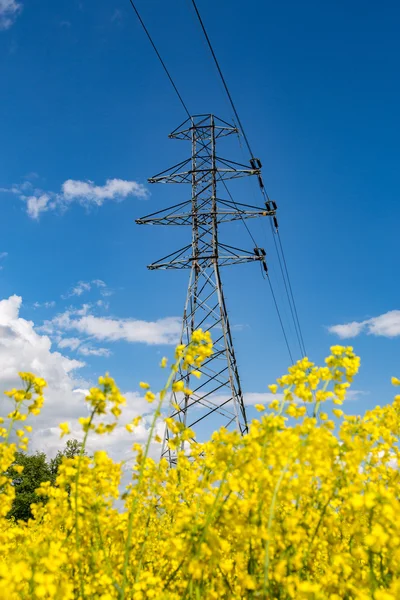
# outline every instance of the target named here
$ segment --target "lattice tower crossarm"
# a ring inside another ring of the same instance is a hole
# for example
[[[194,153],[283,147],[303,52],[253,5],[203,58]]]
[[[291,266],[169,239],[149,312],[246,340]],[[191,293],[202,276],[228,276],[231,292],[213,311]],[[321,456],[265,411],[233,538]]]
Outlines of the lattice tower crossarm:
[[[191,396],[173,392],[172,401],[179,409],[171,407],[169,415],[195,430],[200,422],[212,418],[213,429],[222,426],[236,429],[242,434],[247,433],[247,418],[220,273],[220,267],[248,262],[260,261],[266,271],[265,252],[260,248],[255,248],[253,253],[220,243],[218,235],[218,225],[223,222],[265,216],[275,216],[276,205],[268,203],[265,208],[236,203],[232,200],[218,199],[217,186],[219,181],[254,175],[261,177],[260,171],[261,165],[246,166],[220,157],[216,151],[217,139],[238,132],[236,128],[211,114],[193,116],[173,132],[169,137],[191,141],[191,158],[149,179],[150,183],[190,183],[192,191],[191,200],[136,220],[140,224],[192,225],[192,243],[150,265],[149,269],[190,269],[189,283],[183,317],[180,343],[188,345],[193,331],[199,328],[210,331],[214,344],[214,353],[201,367],[202,378],[198,380],[189,374],[179,371],[176,376],[176,381],[183,380],[186,388],[194,390]],[[172,466],[176,461],[176,453],[168,447],[169,431],[166,431],[162,452]]]

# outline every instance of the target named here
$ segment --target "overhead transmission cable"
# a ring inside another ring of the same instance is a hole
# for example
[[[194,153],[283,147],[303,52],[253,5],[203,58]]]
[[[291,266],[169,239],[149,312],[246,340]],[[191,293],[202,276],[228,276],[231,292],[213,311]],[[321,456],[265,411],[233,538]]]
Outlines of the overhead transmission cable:
[[[292,353],[290,347],[281,315],[272,284],[271,280],[267,271],[266,276],[270,287],[271,293],[277,313],[278,317],[281,327],[284,338],[291,362],[294,363]],[[239,213],[242,221],[255,247],[258,248],[258,245],[250,229],[242,215]],[[236,207],[239,210],[237,205],[225,181],[221,179],[226,191],[232,202]],[[301,346],[300,342],[299,340],[300,347],[304,354],[307,352]],[[278,258],[282,269],[281,261],[279,255],[278,250],[277,252]],[[265,278],[265,276],[261,268],[262,277]],[[275,245],[276,243],[275,239],[274,237]],[[293,320],[294,318],[293,314],[292,312]],[[286,287],[286,281],[285,284]],[[297,334],[297,328],[296,331]]]
[[[220,180],[224,186],[227,193],[230,198],[231,201],[235,206],[239,213],[241,219],[255,247],[259,247],[254,237],[251,232],[251,231],[239,209],[237,204],[234,199],[224,179],[220,178]]]
[[[280,242],[279,228],[275,230],[271,220],[270,222],[273,239],[280,270],[282,277],[287,298],[292,297],[292,302],[288,301],[290,312],[293,320],[296,336],[300,349],[304,356],[306,355],[306,351],[303,338],[295,303],[289,277],[285,277],[285,270],[287,273],[287,268],[284,254],[282,244],[280,243],[281,257],[276,239],[276,236]]]
[[[215,64],[240,129],[252,160],[253,162],[255,157],[252,151],[251,147],[240,118],[221,68],[197,5],[196,0],[191,1]],[[279,259],[288,299],[301,351],[306,354],[305,346],[297,310],[285,256],[282,243],[276,221],[275,222],[275,233],[278,239],[283,261],[283,268],[280,258]],[[260,184],[261,192],[268,202],[271,200],[264,186]],[[273,236],[278,255],[279,255],[278,247],[276,244],[275,236]],[[285,279],[287,279],[287,285]]]
[[[274,302],[278,317],[284,337],[290,358],[292,364],[294,364],[294,362],[289,343],[286,334],[285,330],[278,305],[272,284],[270,277],[269,277],[267,273],[267,277],[271,292],[272,297]]]
[[[290,294],[296,319],[293,319],[296,327],[296,323],[297,321],[298,334],[300,338],[303,351],[305,356],[307,354],[303,337],[295,301],[290,278],[286,261],[285,253],[284,252],[280,234],[279,229],[275,231],[277,237],[282,256],[285,271],[287,275],[287,280]],[[275,242],[275,236],[273,236],[274,240]],[[277,251],[278,255],[279,257],[279,253]]]
[[[173,80],[171,75],[164,62],[150,34],[143,20],[140,15],[136,6],[133,1],[134,0],[129,0],[130,3],[151,44],[165,72],[185,111],[189,118],[192,118],[185,103],[176,85]]]
[[[248,139],[244,131],[239,115],[237,111],[222,71],[215,53],[206,29],[199,11],[195,0],[191,0],[198,19],[207,42],[209,48],[212,55],[224,87],[229,100],[233,111],[242,134],[248,149],[251,157],[254,157],[253,153],[250,146]]]
[[[157,48],[133,0],[129,0],[130,4],[136,15],[158,58],[180,102],[189,119],[192,117],[170,73]],[[247,146],[250,156],[254,158],[253,153],[236,109],[231,95],[213,49],[197,7],[196,3],[192,0],[196,13],[200,22],[209,47],[214,59],[226,92],[229,99],[236,119]],[[294,363],[293,358],[279,308],[273,288],[272,283],[267,272],[267,276],[276,310],[291,362]],[[256,241],[242,215],[240,214],[241,219],[250,237],[256,248],[258,248]],[[232,202],[236,205],[231,193],[228,188],[224,180],[221,180]]]

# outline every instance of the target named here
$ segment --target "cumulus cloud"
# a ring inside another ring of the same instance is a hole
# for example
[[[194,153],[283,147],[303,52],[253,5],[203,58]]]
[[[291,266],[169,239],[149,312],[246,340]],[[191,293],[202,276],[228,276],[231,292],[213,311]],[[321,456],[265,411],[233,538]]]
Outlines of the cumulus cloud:
[[[176,344],[179,340],[181,329],[181,319],[177,317],[168,317],[152,321],[146,321],[132,318],[124,319],[113,317],[100,317],[88,313],[91,306],[87,304],[78,310],[68,310],[43,323],[41,330],[46,333],[56,335],[66,331],[76,331],[93,339],[105,341],[125,341],[133,343],[143,343],[151,345],[158,344]]]
[[[5,30],[11,27],[15,21],[22,9],[22,4],[14,0],[0,0],[0,30]]]
[[[56,419],[61,421],[76,415],[81,408],[73,394],[73,389],[80,383],[79,371],[85,364],[80,361],[71,359],[51,349],[51,341],[48,336],[38,334],[35,330],[33,322],[20,318],[19,313],[22,301],[21,297],[15,295],[0,301],[0,393],[7,389],[19,386],[18,371],[30,371],[45,378],[48,383],[48,387],[46,391],[46,405],[40,418],[36,422],[39,430],[55,424]],[[3,401],[0,410],[7,412],[8,406]]]
[[[151,344],[174,344],[178,342],[181,329],[181,319],[177,317],[169,317],[153,321],[146,321],[134,319],[121,319],[102,317],[97,317],[93,315],[87,315],[78,320],[71,321],[70,327],[99,340],[108,340],[112,341],[123,340],[130,342],[137,342]]]
[[[20,317],[21,297],[15,295],[0,301],[0,395],[4,390],[19,386],[18,371],[30,371],[46,379],[48,386],[45,390],[45,402],[41,415],[31,420],[34,430],[32,439],[31,450],[42,450],[51,456],[64,446],[65,440],[60,440],[59,422],[70,422],[73,438],[82,439],[81,427],[78,422],[78,417],[87,415],[87,408],[83,397],[87,394],[87,390],[93,383],[79,376],[80,369],[84,366],[83,362],[71,359],[52,349],[52,344],[49,336],[39,334],[35,329],[33,322]],[[147,438],[149,417],[145,418],[142,424],[133,435],[126,431],[123,425],[139,414],[148,415],[153,409],[138,391],[129,391],[125,394],[127,405],[119,425],[111,436],[93,436],[88,447],[91,452],[100,448],[107,449],[112,457],[119,460],[131,456],[132,441],[142,442]],[[4,416],[8,411],[7,398],[0,404],[0,413]],[[159,445],[155,444],[152,448],[153,456],[159,456]],[[161,423],[158,430],[164,429]]]
[[[379,316],[373,319],[368,322],[368,333],[378,336],[390,337],[391,338],[395,337],[400,336],[400,310],[393,310]]]
[[[37,330],[42,333],[50,336],[60,349],[65,349],[76,352],[82,356],[111,356],[110,348],[99,347],[95,342],[114,342],[123,341],[131,343],[143,343],[149,345],[172,345],[178,343],[181,331],[181,317],[167,317],[152,321],[130,318],[120,318],[113,316],[99,316],[98,311],[108,310],[109,304],[102,299],[77,306],[70,306],[62,312],[56,313],[52,318],[44,320]],[[106,283],[98,278],[88,282],[80,281],[62,298],[78,297],[95,287],[99,289],[101,293],[108,290]]]
[[[77,200],[84,203],[88,202],[92,202],[97,205],[102,205],[105,200],[114,200],[120,198],[125,198],[130,195],[133,195],[140,198],[145,198],[148,194],[147,189],[142,185],[134,181],[129,181],[118,179],[108,179],[103,186],[96,185],[91,181],[82,181],[69,179],[63,183],[62,188],[63,197],[67,201],[72,201]]]
[[[104,185],[96,185],[92,180],[85,181],[69,179],[62,184],[60,192],[46,191],[34,187],[31,181],[27,181],[14,185],[10,188],[0,188],[0,192],[16,194],[26,205],[27,214],[33,219],[38,220],[42,213],[52,210],[66,210],[74,201],[87,208],[94,206],[101,206],[107,201],[121,201],[129,196],[145,199],[149,193],[145,186],[134,181],[115,179],[107,179]]]
[[[39,335],[34,329],[32,322],[19,317],[19,312],[22,301],[21,297],[15,295],[0,301],[0,382],[7,384],[14,382],[18,370],[33,370],[41,373],[51,384],[55,381],[64,382],[71,378],[71,374],[84,365],[82,362],[70,359],[57,352],[51,352],[51,341],[47,336]]]
[[[400,336],[400,310],[393,310],[376,317],[359,322],[355,321],[343,324],[335,325],[328,327],[329,332],[337,335],[342,339],[357,337],[360,333],[366,333],[370,335],[392,338]]]

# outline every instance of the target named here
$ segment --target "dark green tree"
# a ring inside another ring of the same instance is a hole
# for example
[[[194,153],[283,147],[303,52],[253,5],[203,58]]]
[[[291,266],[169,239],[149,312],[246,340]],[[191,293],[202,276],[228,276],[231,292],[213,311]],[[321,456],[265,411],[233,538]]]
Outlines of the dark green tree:
[[[8,475],[12,480],[16,493],[11,510],[8,515],[9,518],[26,521],[33,516],[30,507],[32,503],[42,502],[43,498],[37,495],[35,491],[43,482],[52,481],[52,476],[49,464],[48,465],[46,454],[37,452],[35,455],[30,455],[17,451],[13,465],[9,468]],[[19,474],[13,467],[19,465],[24,467],[23,472]]]
[[[59,467],[64,457],[73,458],[79,455],[81,451],[82,445],[77,439],[73,439],[71,440],[67,440],[66,445],[63,451],[58,450],[56,457],[50,460],[49,464],[52,475],[52,484],[54,484],[57,476]]]
[[[48,460],[45,453],[41,452],[31,455],[17,451],[13,465],[8,469],[7,474],[12,480],[16,493],[12,508],[7,517],[26,521],[32,517],[31,504],[39,502],[46,503],[46,498],[39,496],[34,492],[43,482],[50,481],[51,485],[55,485],[59,467],[64,457],[72,458],[80,454],[81,450],[81,443],[75,440],[68,440],[63,451],[58,451],[55,458]],[[23,473],[18,473],[14,468],[17,464],[24,467]]]

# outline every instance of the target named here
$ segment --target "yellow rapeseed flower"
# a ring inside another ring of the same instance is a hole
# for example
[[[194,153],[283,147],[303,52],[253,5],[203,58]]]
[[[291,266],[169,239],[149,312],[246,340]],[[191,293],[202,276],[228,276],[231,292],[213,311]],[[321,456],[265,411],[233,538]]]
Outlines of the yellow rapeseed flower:
[[[61,431],[60,437],[62,437],[65,435],[71,434],[70,433],[70,431],[69,424],[66,422],[58,424]]]
[[[206,441],[196,442],[193,431],[186,426],[179,403],[172,404],[172,416],[165,417],[163,402],[173,391],[185,393],[185,381],[214,351],[209,333],[197,329],[189,345],[179,345],[168,382],[157,397],[152,417],[146,417],[147,441],[130,444],[134,453],[121,462],[113,461],[99,441],[100,450],[85,447],[88,437],[114,431],[122,443],[125,437],[117,427],[125,402],[114,380],[107,373],[86,397],[89,416],[81,417],[84,451],[78,457],[64,456],[58,466],[56,481],[41,483],[31,508],[33,518],[25,522],[9,518],[17,505],[19,465],[15,465],[18,439],[25,448],[30,425],[19,424],[43,408],[43,384],[35,375],[23,373],[22,389],[9,390],[5,401],[10,405],[0,429],[0,554],[0,597],[12,600],[35,599],[140,600],[164,598],[168,600],[213,600],[250,598],[392,600],[400,598],[400,562],[399,481],[400,395],[390,404],[369,410],[362,416],[346,416],[335,406],[345,404],[348,388],[361,363],[351,347],[333,346],[323,368],[303,357],[278,380],[283,400],[276,398],[264,413],[264,405],[254,405],[262,413],[249,424],[247,433],[236,431],[234,417],[230,427],[221,427]],[[327,402],[333,402],[332,415],[344,418],[335,424],[328,418]],[[138,415],[125,427],[133,433],[141,419]],[[160,422],[165,426],[165,446],[158,446],[164,437]],[[173,385],[173,377],[183,378],[179,386]],[[157,395],[143,387],[153,401]],[[279,386],[269,388],[275,395]]]

